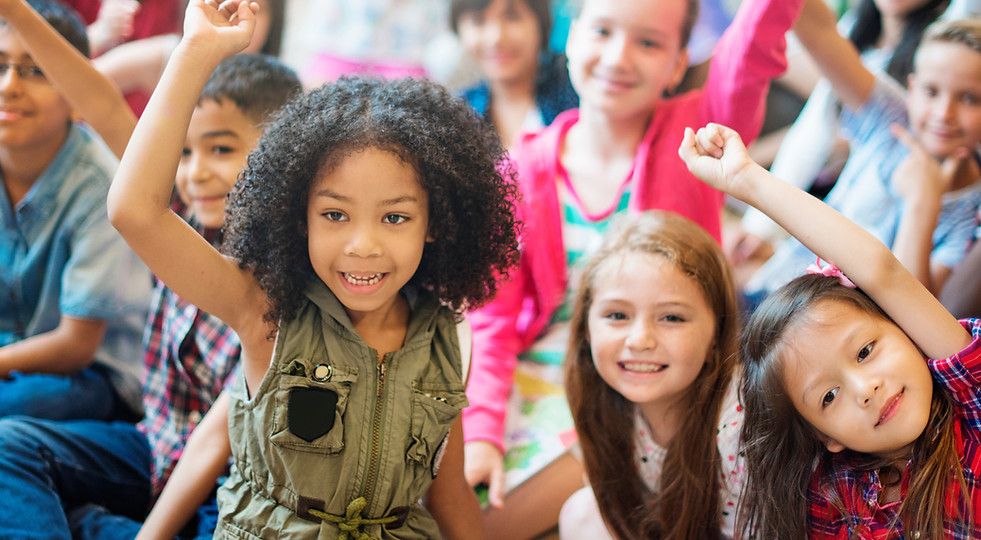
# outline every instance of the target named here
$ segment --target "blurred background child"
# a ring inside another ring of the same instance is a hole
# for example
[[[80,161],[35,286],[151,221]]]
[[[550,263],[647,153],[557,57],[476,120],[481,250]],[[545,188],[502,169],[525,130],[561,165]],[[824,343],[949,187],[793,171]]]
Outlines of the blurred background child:
[[[495,126],[505,146],[510,147],[518,133],[535,131],[550,124],[559,113],[578,106],[578,98],[570,82],[564,55],[550,52],[547,41],[553,24],[548,0],[452,0],[450,7],[451,25],[471,58],[479,66],[484,80],[461,91],[462,97]]]

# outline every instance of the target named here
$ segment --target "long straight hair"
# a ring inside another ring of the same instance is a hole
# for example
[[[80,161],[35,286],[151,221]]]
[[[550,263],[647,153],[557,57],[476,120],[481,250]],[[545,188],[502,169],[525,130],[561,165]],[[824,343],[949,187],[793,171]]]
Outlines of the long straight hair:
[[[581,446],[586,470],[606,526],[620,539],[659,539],[720,538],[721,502],[717,487],[724,482],[717,444],[718,421],[721,407],[736,362],[739,316],[735,291],[728,262],[716,242],[696,224],[674,213],[653,211],[637,216],[625,216],[619,220],[584,268],[576,299],[566,363],[566,389]],[[588,315],[605,260],[630,253],[649,254],[670,262],[697,284],[716,319],[713,342],[703,367],[684,398],[691,414],[667,446],[658,493],[650,493],[637,472],[635,450],[635,405],[606,384],[595,369],[588,341]]]
[[[850,515],[828,478],[837,467],[848,466],[860,471],[869,471],[889,466],[887,462],[870,454],[850,452],[837,456],[827,450],[813,427],[797,411],[787,393],[783,378],[786,335],[819,302],[846,303],[871,316],[895,324],[877,304],[860,290],[842,286],[837,279],[816,275],[804,275],[792,281],[768,297],[750,317],[741,340],[741,356],[743,363],[741,399],[745,409],[742,437],[749,489],[743,492],[742,508],[737,527],[744,535],[762,538],[807,538],[809,486],[814,482],[819,496],[826,500],[846,518]],[[911,456],[914,460],[907,492],[899,512],[906,537],[919,530],[922,538],[943,538],[945,521],[943,501],[960,493],[962,502],[968,500],[955,438],[953,407],[944,391],[935,385],[928,426],[914,442]],[[968,504],[967,523],[973,520]],[[826,477],[814,478],[816,469]]]

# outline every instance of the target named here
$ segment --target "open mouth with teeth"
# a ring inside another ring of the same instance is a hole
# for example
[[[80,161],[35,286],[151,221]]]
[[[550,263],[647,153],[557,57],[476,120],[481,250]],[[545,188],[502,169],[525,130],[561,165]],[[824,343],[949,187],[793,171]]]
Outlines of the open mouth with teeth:
[[[381,273],[359,276],[342,272],[341,274],[345,281],[353,285],[360,286],[369,286],[378,283],[381,279],[385,277],[386,273]]]
[[[639,373],[655,373],[660,372],[666,369],[667,365],[645,362],[618,362],[618,367],[625,371]]]

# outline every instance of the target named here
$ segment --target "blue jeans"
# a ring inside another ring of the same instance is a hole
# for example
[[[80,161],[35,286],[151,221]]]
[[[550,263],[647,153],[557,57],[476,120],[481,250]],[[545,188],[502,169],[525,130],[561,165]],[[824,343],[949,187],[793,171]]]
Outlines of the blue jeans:
[[[68,515],[73,538],[80,540],[131,540],[136,537],[142,525],[141,522],[127,517],[113,514],[101,506],[93,505],[86,505],[73,511]],[[198,510],[196,515],[180,535],[179,539],[209,540],[213,538],[218,519],[218,510],[216,498],[213,494]]]
[[[143,520],[151,502],[151,452],[145,436],[130,423],[89,421],[57,422],[24,417],[7,417],[0,420],[0,538],[64,540],[72,539],[68,516],[73,510],[88,504],[96,504],[115,514],[139,521]]]
[[[120,419],[135,421],[134,416],[120,398],[102,369],[94,366],[70,375],[26,374],[15,372],[8,378],[0,379],[0,417],[21,415],[52,420],[68,420],[87,419],[109,421]]]

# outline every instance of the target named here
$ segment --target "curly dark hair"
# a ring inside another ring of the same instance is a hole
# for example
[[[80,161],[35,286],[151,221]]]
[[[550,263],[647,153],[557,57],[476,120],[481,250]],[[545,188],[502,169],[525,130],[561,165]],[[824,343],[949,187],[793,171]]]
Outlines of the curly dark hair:
[[[435,83],[410,78],[391,81],[360,77],[342,78],[303,95],[285,106],[270,123],[230,196],[226,211],[223,251],[251,270],[266,293],[269,306],[265,319],[276,324],[291,321],[299,307],[306,284],[315,277],[305,237],[307,208],[312,180],[331,172],[352,152],[371,147],[393,152],[416,170],[429,199],[430,235],[436,240],[425,245],[421,262],[408,284],[431,290],[443,302],[458,313],[488,301],[497,290],[498,282],[518,260],[516,208],[517,190],[513,169],[495,132],[466,104]]]

